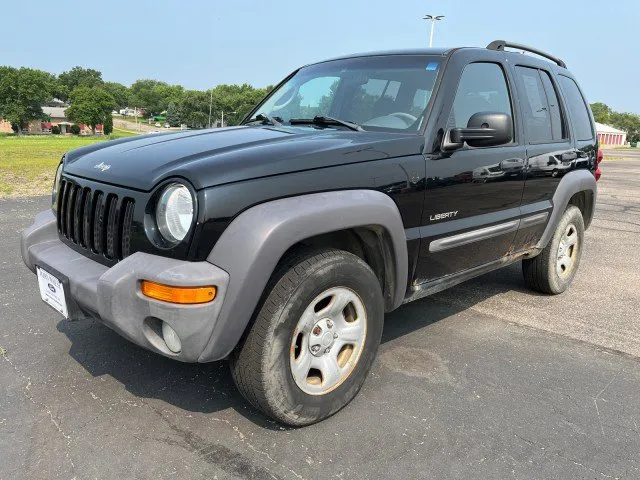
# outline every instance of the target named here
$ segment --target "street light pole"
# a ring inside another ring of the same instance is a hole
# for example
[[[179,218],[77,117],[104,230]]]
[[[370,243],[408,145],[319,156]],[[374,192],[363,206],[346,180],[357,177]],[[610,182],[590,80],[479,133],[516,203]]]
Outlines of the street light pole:
[[[221,127],[224,127],[224,111],[221,111]],[[233,112],[227,112],[233,114],[238,113],[235,111],[231,111]]]
[[[424,15],[423,19],[431,21],[431,23],[429,45],[430,49],[433,45],[433,43],[434,29],[436,21],[442,20],[444,17],[444,15],[440,15],[436,16],[432,15]]]

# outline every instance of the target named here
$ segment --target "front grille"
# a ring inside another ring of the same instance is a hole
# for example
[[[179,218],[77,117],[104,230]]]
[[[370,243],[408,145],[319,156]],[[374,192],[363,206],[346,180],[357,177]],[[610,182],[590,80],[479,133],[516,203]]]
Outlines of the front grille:
[[[119,261],[131,254],[131,237],[133,216],[135,201],[130,197],[119,198],[116,194],[81,186],[70,181],[63,179],[60,185],[57,208],[57,224],[59,233],[69,241],[78,246],[112,261]]]

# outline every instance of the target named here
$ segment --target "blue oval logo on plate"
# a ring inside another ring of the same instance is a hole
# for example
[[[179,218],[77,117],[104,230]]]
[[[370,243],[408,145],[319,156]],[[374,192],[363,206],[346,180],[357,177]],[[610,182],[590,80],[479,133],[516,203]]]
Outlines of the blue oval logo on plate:
[[[55,293],[56,291],[55,287],[50,283],[49,282],[48,287],[52,293]]]

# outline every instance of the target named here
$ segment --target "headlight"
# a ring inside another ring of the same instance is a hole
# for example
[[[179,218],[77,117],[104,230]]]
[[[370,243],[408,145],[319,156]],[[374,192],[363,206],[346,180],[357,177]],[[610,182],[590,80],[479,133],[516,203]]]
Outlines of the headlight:
[[[159,231],[166,241],[173,244],[178,243],[184,239],[189,231],[194,215],[194,202],[190,190],[185,186],[179,183],[174,183],[167,186],[162,193],[159,199],[156,209],[156,221]]]
[[[57,206],[57,200],[58,196],[61,177],[62,172],[63,168],[63,163],[60,163],[57,169],[52,190],[52,208],[55,213]]]

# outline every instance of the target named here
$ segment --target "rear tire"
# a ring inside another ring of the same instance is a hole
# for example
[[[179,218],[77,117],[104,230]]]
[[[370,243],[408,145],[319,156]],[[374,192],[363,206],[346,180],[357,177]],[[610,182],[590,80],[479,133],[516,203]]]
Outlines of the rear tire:
[[[561,219],[551,240],[542,252],[534,258],[522,260],[522,269],[526,285],[533,290],[543,293],[552,294],[558,294],[564,292],[571,283],[578,269],[584,244],[584,222],[581,212],[576,206],[569,205]]]
[[[249,402],[264,413],[285,424],[293,426],[309,425],[331,416],[350,402],[358,392],[366,378],[377,352],[382,332],[384,313],[383,297],[378,279],[369,266],[358,257],[345,251],[329,249],[303,251],[283,261],[267,286],[262,300],[257,308],[252,326],[230,358],[231,372],[238,389]]]

